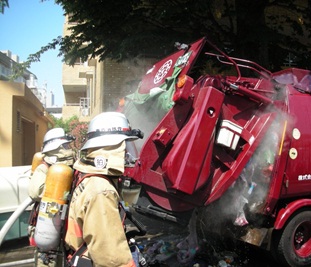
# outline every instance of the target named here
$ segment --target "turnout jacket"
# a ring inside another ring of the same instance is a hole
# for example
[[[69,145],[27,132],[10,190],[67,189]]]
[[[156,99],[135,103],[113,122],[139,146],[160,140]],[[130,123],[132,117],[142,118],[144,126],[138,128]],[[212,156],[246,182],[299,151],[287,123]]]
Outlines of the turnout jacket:
[[[38,165],[33,173],[30,178],[28,190],[28,194],[35,202],[40,202],[43,195],[44,194],[46,178],[49,167],[54,164],[65,164],[69,166],[72,166],[74,162],[75,154],[72,149],[65,149],[61,148],[48,152],[44,154],[44,158],[41,164]]]
[[[48,171],[49,166],[47,164],[43,163],[41,163],[35,170],[33,174],[30,179],[28,190],[28,195],[35,201],[39,203],[43,195],[45,187],[46,176]]]
[[[135,266],[125,234],[123,225],[121,219],[118,206],[120,198],[114,186],[109,180],[94,174],[94,176],[90,176],[84,179],[74,190],[70,204],[68,220],[68,226],[65,241],[75,251],[85,242],[87,246],[87,252],[85,256],[91,258],[94,267],[133,267]]]

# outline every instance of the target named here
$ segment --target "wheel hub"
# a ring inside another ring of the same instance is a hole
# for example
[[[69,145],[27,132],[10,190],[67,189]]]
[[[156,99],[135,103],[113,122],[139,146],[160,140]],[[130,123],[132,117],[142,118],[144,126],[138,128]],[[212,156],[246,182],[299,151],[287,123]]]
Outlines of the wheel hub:
[[[301,232],[297,232],[295,235],[295,243],[300,244],[302,244],[303,243],[305,238],[304,239],[304,234]]]

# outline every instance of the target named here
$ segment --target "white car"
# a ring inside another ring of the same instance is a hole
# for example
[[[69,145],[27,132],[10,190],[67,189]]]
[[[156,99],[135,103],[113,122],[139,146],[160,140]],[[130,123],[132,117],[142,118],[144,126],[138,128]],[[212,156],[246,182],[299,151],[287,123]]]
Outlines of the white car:
[[[1,183],[0,192],[0,229],[3,230],[2,228],[11,216],[23,203],[29,199],[28,195],[28,191],[29,179],[31,172],[31,166],[6,167],[0,167],[0,185]],[[27,232],[29,215],[31,210],[31,206],[28,206],[19,216],[0,242],[8,240],[16,239],[27,236]]]

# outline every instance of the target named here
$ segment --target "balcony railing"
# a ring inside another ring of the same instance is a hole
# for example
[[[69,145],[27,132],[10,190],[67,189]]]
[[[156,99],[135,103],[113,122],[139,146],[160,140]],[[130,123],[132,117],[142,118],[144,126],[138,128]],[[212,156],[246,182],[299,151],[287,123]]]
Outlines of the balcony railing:
[[[87,121],[89,118],[91,110],[90,103],[90,99],[88,98],[86,98],[82,97],[84,98],[79,98],[79,103],[68,103],[67,101],[63,107],[63,118],[66,119],[67,119],[75,115],[79,117],[80,119],[85,120]]]

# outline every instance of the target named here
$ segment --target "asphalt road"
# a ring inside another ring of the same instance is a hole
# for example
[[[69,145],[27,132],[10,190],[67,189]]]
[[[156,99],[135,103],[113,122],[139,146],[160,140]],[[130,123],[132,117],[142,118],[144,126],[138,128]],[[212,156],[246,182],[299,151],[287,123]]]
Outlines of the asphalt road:
[[[1,245],[0,250],[0,266],[9,266],[28,267],[32,267],[34,266],[33,259],[34,251],[34,247],[30,247],[28,238],[25,238],[27,237],[15,240],[6,241]],[[8,263],[12,264],[14,265],[8,265],[10,264]]]

